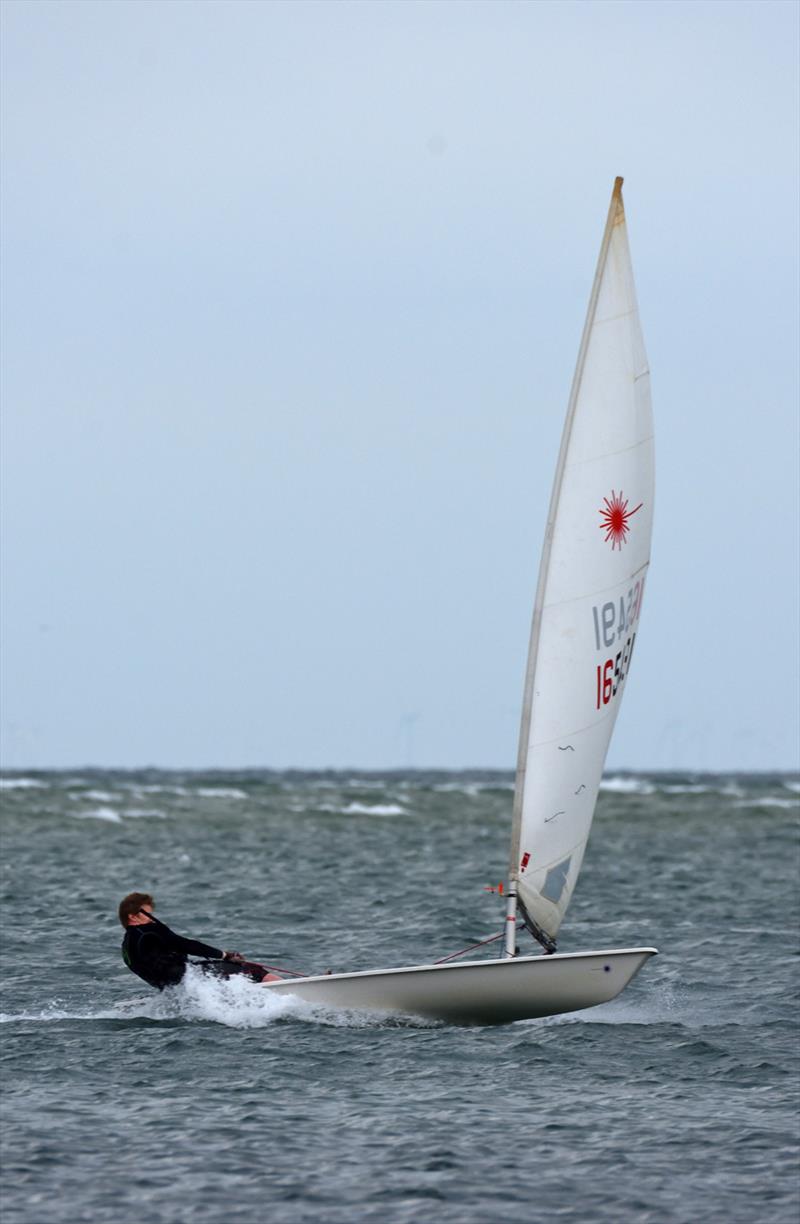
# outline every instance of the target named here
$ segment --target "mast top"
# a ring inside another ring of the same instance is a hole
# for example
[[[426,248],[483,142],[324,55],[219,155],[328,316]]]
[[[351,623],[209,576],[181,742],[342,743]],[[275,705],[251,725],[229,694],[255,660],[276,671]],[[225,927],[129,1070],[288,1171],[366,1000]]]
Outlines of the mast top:
[[[622,192],[623,178],[618,175],[615,179],[611,202],[611,211],[610,216],[613,217],[613,225],[621,224],[625,219],[624,202],[622,196]]]

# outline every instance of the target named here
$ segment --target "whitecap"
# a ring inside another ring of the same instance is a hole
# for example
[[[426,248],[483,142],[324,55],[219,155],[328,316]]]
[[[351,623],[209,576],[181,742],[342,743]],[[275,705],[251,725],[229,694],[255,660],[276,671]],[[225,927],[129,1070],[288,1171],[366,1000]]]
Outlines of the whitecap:
[[[431,788],[437,792],[446,792],[463,793],[471,797],[479,795],[486,791],[505,790],[514,792],[515,788],[515,783],[508,781],[489,781],[487,782],[455,782],[437,783]]]
[[[406,815],[405,809],[399,805],[395,804],[376,804],[372,805],[356,802],[352,802],[342,809],[339,809],[343,815],[358,814],[388,816],[401,815]]]
[[[39,780],[22,777],[23,778],[12,778],[2,777],[0,780],[0,789],[5,789],[9,790],[16,789],[34,789],[47,788],[47,784]]]
[[[600,784],[600,790],[621,794],[653,795],[657,788],[651,783],[643,779],[628,777],[612,777],[603,778]]]
[[[246,793],[236,788],[214,787],[199,787],[192,793],[205,798],[224,798],[245,799],[248,797]]]
[[[783,786],[794,793],[800,794],[800,781],[794,780],[783,780]]]
[[[776,808],[800,811],[800,799],[792,799],[774,796],[769,796],[756,799],[741,799],[737,801],[736,807],[753,807]]]
[[[407,810],[396,804],[365,804],[357,801],[353,801],[344,807],[330,803],[314,804],[312,810],[319,812],[329,812],[344,815],[378,815],[382,816],[405,815]],[[305,806],[293,807],[293,810],[302,811],[308,810]]]
[[[39,1011],[30,1011],[18,1013],[0,1013],[0,1023],[31,1022],[40,1022],[47,1023],[68,1020],[92,1021],[97,1020],[115,1020],[141,1018],[156,1019],[169,1018],[173,1013],[164,1007],[164,995],[159,995],[141,997],[98,1010],[86,1009],[74,1009],[58,1005],[58,1001],[52,1002]]]
[[[125,811],[125,818],[153,818],[166,819],[166,814],[160,810],[154,809],[150,809],[130,808]]]
[[[93,809],[89,809],[84,811],[73,813],[75,817],[83,819],[93,819],[102,820],[111,823],[121,823],[121,817],[118,812],[111,808],[103,806]]]
[[[474,798],[479,796],[483,788],[478,783],[440,783],[434,785],[432,789],[436,792],[443,793],[453,793],[462,794],[470,798]]]
[[[145,784],[133,784],[130,788],[137,794],[145,795],[150,794],[165,794],[183,796],[187,795],[191,793],[186,787],[179,785]]]
[[[658,789],[665,794],[704,794],[716,792],[717,788],[701,784],[693,785],[689,784],[679,785],[663,785]]]

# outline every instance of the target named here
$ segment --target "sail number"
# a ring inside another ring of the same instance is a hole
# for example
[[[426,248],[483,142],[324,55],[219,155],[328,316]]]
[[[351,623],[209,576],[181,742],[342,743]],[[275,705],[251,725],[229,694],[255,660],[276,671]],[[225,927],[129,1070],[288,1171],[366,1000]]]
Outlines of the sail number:
[[[624,648],[617,653],[615,658],[606,660],[604,664],[596,665],[596,707],[599,711],[603,705],[608,705],[626,679],[632,657],[636,636],[634,632],[631,637],[627,639]]]
[[[626,637],[638,619],[642,601],[644,582],[643,577],[629,589],[626,596],[621,594],[618,598],[592,608],[596,649],[609,648],[617,641]]]

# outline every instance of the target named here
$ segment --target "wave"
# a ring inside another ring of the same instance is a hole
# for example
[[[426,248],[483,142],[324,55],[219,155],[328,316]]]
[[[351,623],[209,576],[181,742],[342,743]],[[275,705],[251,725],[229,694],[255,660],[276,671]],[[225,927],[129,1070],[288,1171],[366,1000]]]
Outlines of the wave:
[[[143,819],[148,818],[167,819],[166,813],[154,808],[128,808],[121,811],[106,805],[102,805],[94,808],[68,813],[71,817],[81,819],[95,819],[117,824],[129,819]]]
[[[191,794],[190,790],[184,786],[176,784],[171,785],[155,784],[131,783],[123,783],[124,789],[131,790],[138,795],[152,795],[159,794],[183,796]]]
[[[797,801],[780,797],[768,797],[749,800],[746,790],[737,782],[729,778],[721,777],[717,780],[676,782],[667,782],[657,778],[638,776],[611,776],[603,777],[600,786],[601,791],[619,794],[650,795],[698,795],[711,794],[739,800],[748,805],[781,806],[793,806]],[[800,784],[792,781],[784,781],[776,784],[796,794],[800,794]]]
[[[461,793],[471,797],[475,797],[487,791],[507,791],[514,792],[516,783],[509,781],[492,781],[490,782],[455,782],[437,783],[432,786],[433,791],[443,793]]]
[[[688,988],[678,987],[668,982],[661,982],[628,992],[607,1003],[565,1014],[519,1022],[520,1026],[538,1025],[545,1027],[587,1024],[616,1025],[674,1025],[689,1029],[713,1028],[748,1023],[735,1009],[727,1009],[693,994]]]
[[[155,1019],[163,1019],[168,1018],[163,1012],[154,1010],[154,1006],[145,1000],[138,1000],[99,1010],[83,1009],[72,1009],[60,1007],[56,1002],[49,1004],[39,1011],[27,1011],[16,1013],[0,1012],[0,1024],[25,1023],[33,1022],[50,1023],[68,1020],[119,1020],[144,1018]]]
[[[378,815],[382,816],[405,815],[406,811],[402,806],[395,804],[365,804],[355,801],[348,804],[345,808],[339,809],[345,815],[354,814]]]
[[[39,780],[22,777],[20,778],[12,778],[2,777],[0,780],[0,789],[6,790],[21,789],[47,789],[47,784]]]
[[[75,818],[84,819],[93,819],[102,820],[111,823],[122,823],[122,818],[116,810],[106,806],[102,806],[97,808],[78,812],[71,813]]]
[[[670,794],[699,794],[718,793],[719,788],[701,784],[675,784],[673,785],[663,785],[658,788],[661,793]]]
[[[206,798],[223,798],[248,799],[247,793],[237,788],[215,787],[200,787],[195,790],[188,793],[197,795]]]
[[[600,790],[603,791],[624,794],[653,795],[657,790],[653,783],[645,779],[626,776],[622,777],[612,776],[603,778],[600,784]]]
[[[315,804],[313,810],[334,813],[340,815],[366,815],[385,816],[406,815],[406,809],[397,804],[367,804],[357,801],[353,801],[344,807],[329,803]],[[302,812],[309,810],[305,804],[292,805],[292,810]]]
[[[750,799],[744,798],[737,800],[736,807],[752,807],[775,808],[786,809],[800,811],[800,798],[793,799],[775,796],[767,796],[763,797]]]

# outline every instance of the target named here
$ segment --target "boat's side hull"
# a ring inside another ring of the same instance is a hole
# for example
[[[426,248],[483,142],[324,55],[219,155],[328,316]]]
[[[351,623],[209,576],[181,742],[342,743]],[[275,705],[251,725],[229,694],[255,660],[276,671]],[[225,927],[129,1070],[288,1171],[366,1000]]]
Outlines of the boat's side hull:
[[[263,987],[277,994],[293,995],[311,1003],[329,1007],[403,1014],[461,1024],[497,1024],[563,1013],[590,1007],[615,998],[656,950],[652,948],[636,948],[438,965],[427,965],[393,969],[320,976],[268,984]]]

